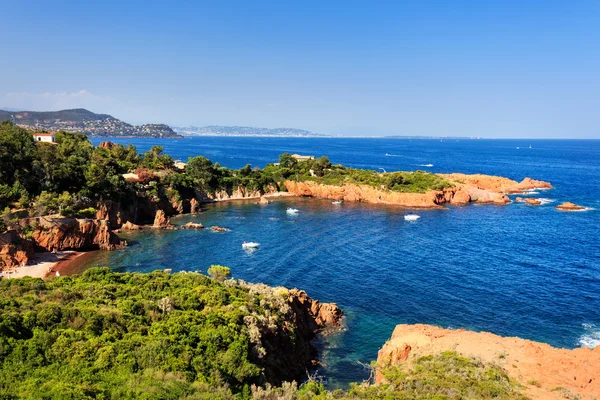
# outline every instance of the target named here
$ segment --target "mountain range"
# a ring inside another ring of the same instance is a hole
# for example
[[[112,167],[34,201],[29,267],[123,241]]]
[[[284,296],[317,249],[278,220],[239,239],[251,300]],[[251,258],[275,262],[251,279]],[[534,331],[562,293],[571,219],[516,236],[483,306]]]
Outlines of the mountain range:
[[[325,135],[319,134],[306,130],[291,128],[267,128],[240,126],[221,126],[211,125],[213,126],[197,127],[192,126],[180,127],[173,127],[173,130],[178,133],[187,136],[260,136],[283,137],[325,137]]]
[[[22,127],[36,130],[77,132],[92,136],[117,137],[175,138],[182,137],[165,124],[154,124],[132,125],[107,114],[97,114],[85,109],[70,109],[68,110],[41,112],[33,111],[12,111],[0,110],[0,120],[9,120]]]

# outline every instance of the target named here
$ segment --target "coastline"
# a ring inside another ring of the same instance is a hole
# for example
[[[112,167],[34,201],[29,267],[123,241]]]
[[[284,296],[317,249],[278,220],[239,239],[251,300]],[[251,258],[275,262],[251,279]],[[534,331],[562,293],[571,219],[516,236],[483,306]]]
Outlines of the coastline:
[[[64,271],[68,271],[73,262],[85,253],[71,250],[67,250],[54,253],[48,252],[40,253],[36,253],[33,263],[28,265],[15,267],[11,270],[9,274],[3,273],[3,274],[7,279],[20,278],[24,277],[45,278],[57,272],[62,275]]]

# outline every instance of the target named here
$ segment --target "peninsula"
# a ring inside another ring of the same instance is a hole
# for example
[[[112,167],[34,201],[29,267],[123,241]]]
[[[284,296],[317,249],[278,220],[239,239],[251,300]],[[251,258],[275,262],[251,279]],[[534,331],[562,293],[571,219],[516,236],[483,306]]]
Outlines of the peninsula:
[[[169,126],[162,124],[154,124],[132,125],[122,121],[108,114],[97,114],[85,109],[70,109],[68,110],[40,112],[36,111],[10,111],[0,110],[0,120],[8,120],[21,127],[30,129],[54,132],[59,131],[65,131],[81,133],[90,136],[113,137],[165,138],[177,138],[181,136],[173,131]]]

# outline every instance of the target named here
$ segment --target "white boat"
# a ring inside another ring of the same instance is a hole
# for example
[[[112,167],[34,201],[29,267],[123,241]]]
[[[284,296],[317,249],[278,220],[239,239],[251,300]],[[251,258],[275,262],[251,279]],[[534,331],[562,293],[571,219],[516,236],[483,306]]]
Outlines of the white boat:
[[[340,205],[342,204],[342,200],[336,200],[338,201],[333,201],[332,204],[335,205]]]
[[[260,243],[254,242],[243,242],[242,246],[244,250],[245,249],[255,249],[259,247],[260,245]]]
[[[286,212],[289,214],[293,215],[298,214],[299,210],[294,208],[290,208],[292,207],[288,208],[287,208]]]
[[[404,216],[404,219],[407,221],[417,221],[420,217],[419,215],[413,214],[408,214]]]

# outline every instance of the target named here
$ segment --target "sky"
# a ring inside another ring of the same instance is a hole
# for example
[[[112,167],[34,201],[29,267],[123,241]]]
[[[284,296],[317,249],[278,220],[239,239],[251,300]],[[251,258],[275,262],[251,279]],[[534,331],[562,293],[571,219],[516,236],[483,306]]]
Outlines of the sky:
[[[188,2],[118,1],[0,1],[0,108],[43,111],[78,107],[112,115],[130,123],[166,123],[173,126],[233,125],[300,128],[327,134],[353,136],[407,135],[550,138],[600,138],[600,0],[408,1],[192,1]]]

